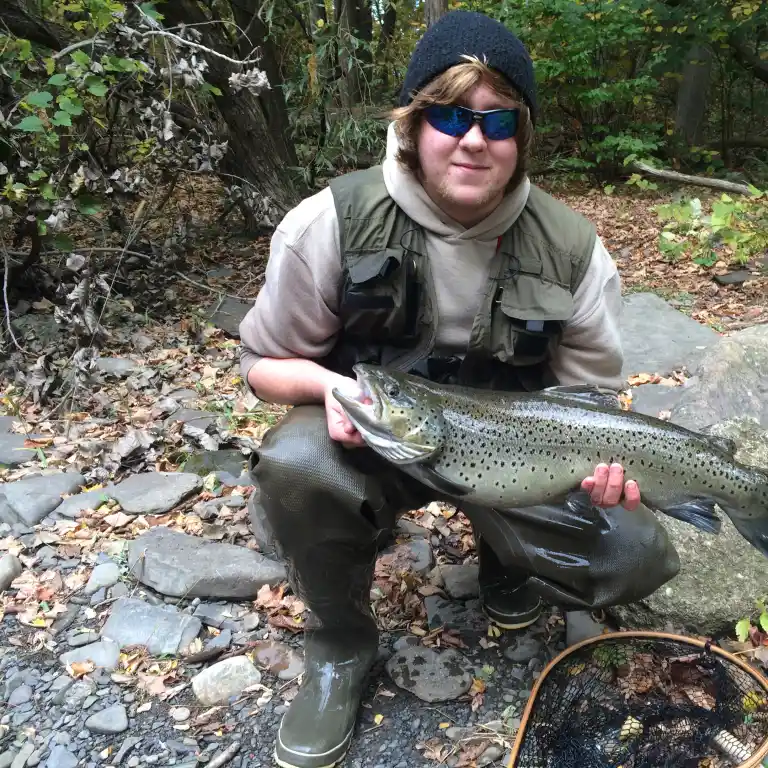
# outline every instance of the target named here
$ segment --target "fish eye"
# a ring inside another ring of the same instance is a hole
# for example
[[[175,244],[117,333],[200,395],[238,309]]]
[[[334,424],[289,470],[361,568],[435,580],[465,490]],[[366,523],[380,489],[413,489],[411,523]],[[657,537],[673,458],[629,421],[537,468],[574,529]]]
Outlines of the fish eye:
[[[400,390],[399,386],[395,383],[390,383],[386,386],[385,390],[388,397],[395,398],[399,396]]]

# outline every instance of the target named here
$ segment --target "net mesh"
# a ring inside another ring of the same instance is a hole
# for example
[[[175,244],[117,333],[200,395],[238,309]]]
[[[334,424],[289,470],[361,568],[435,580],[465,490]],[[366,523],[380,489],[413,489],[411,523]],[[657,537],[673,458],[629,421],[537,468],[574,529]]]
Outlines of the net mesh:
[[[618,637],[583,646],[559,661],[546,675],[536,695],[514,768],[718,768],[739,765],[754,755],[768,734],[768,695],[759,682],[740,667],[713,651],[683,642],[658,638]]]

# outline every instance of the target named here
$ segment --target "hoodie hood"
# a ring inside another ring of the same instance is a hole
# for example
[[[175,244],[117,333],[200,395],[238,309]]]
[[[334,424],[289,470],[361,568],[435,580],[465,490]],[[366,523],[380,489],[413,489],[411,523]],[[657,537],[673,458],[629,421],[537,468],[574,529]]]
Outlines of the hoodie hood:
[[[382,164],[384,180],[388,192],[398,205],[417,223],[433,234],[449,240],[465,240],[494,241],[507,230],[517,218],[524,207],[530,190],[530,182],[527,176],[513,193],[505,195],[499,205],[486,218],[469,228],[451,218],[435,203],[415,176],[394,158],[399,145],[393,122],[388,125],[386,155]]]

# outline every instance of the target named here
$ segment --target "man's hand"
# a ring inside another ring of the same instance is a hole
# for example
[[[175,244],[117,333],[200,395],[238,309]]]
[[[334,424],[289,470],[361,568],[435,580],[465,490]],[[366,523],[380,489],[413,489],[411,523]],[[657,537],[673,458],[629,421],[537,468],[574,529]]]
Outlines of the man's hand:
[[[352,397],[357,397],[362,393],[355,379],[340,376],[327,386],[325,394],[325,407],[329,434],[332,440],[339,441],[347,448],[361,447],[365,445],[363,438],[349,420],[338,401],[333,396],[332,389],[337,388],[341,392]]]
[[[610,467],[606,464],[598,464],[593,475],[587,478],[582,482],[581,489],[589,493],[593,504],[606,508],[616,506],[620,503],[628,510],[633,511],[639,507],[641,499],[638,483],[634,480],[624,481],[624,467],[620,464],[614,462]]]

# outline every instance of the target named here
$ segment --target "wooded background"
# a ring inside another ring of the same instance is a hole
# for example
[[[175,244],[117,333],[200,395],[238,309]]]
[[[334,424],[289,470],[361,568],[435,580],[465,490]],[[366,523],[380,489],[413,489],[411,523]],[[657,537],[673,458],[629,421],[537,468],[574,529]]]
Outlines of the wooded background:
[[[45,254],[71,254],[82,224],[118,234],[123,250],[139,242],[141,229],[150,217],[160,217],[180,178],[211,175],[222,181],[221,221],[235,211],[250,232],[269,232],[288,208],[325,184],[329,176],[379,161],[384,153],[387,110],[396,104],[410,54],[426,27],[447,11],[459,8],[482,11],[502,21],[527,44],[535,64],[541,114],[535,142],[534,179],[558,173],[602,186],[609,193],[618,183],[651,186],[654,168],[732,182],[732,191],[753,195],[768,185],[768,4],[755,0],[227,0],[125,3],[112,0],[4,0],[0,9],[0,223],[9,236],[3,274],[7,290],[41,282],[28,271]],[[155,259],[184,247],[183,225],[176,225],[148,249]]]

